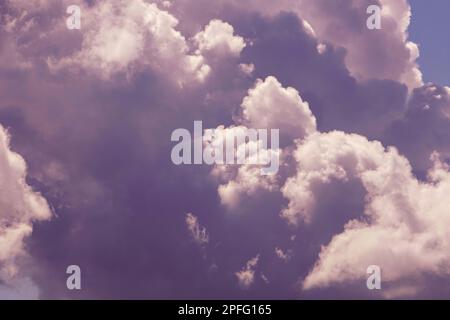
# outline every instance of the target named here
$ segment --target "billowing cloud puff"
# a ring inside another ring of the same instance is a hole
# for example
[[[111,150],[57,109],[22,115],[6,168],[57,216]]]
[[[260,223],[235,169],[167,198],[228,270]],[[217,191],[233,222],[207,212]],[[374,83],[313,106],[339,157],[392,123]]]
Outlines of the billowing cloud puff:
[[[245,266],[239,271],[235,273],[236,276],[238,280],[239,285],[244,289],[248,289],[254,282],[255,276],[255,270],[258,264],[259,260],[259,255],[258,255],[248,261],[247,262]]]
[[[244,48],[246,44],[242,37],[234,35],[234,31],[233,26],[228,23],[213,18],[209,23],[204,30],[198,33],[194,38],[198,45],[199,50],[203,55],[208,53],[216,55],[231,55],[238,56]]]
[[[407,31],[411,14],[410,7],[406,0],[381,0],[378,4],[381,9],[381,30],[369,30],[366,25],[366,20],[369,16],[366,11],[370,5],[375,5],[374,1],[359,0],[330,2],[325,0],[313,1],[303,0],[299,2],[297,14],[307,20],[314,29],[318,39],[345,48],[347,52],[346,59],[346,64],[352,75],[361,80],[374,79],[385,79],[396,80],[406,84],[411,89],[421,85],[422,81],[421,74],[416,63],[419,53],[417,45],[407,39]]]
[[[269,16],[274,16],[282,12],[293,12],[304,21],[303,26],[310,36],[316,38],[321,43],[328,43],[346,50],[345,64],[353,76],[362,81],[372,79],[386,79],[398,81],[407,85],[411,90],[422,84],[422,76],[416,62],[419,52],[417,45],[408,40],[407,29],[410,21],[411,11],[407,0],[382,0],[376,1],[368,0],[334,1],[320,0],[316,1],[306,0],[299,0],[261,1],[257,0],[246,1],[232,0],[198,1],[195,8],[202,8],[202,13],[192,13],[190,17],[198,20],[201,16],[211,15],[227,6],[233,6],[239,9],[252,12],[256,11]],[[366,9],[371,5],[379,5],[381,9],[381,30],[369,30],[366,25],[366,21],[369,16]],[[179,0],[174,3],[175,8],[189,12],[188,6],[193,6],[189,0]],[[318,50],[323,51],[324,47],[320,46]]]
[[[290,139],[297,138],[302,138],[316,131],[316,120],[309,107],[307,102],[302,101],[298,91],[291,87],[283,88],[280,82],[273,76],[269,76],[264,81],[260,80],[257,81],[255,87],[249,90],[241,105],[243,114],[243,123],[253,128],[262,128],[279,129],[281,136],[289,137]]]
[[[276,175],[262,175],[261,170],[258,166],[242,165],[237,170],[232,179],[223,184],[218,187],[218,191],[222,204],[224,204],[231,208],[235,208],[243,198],[250,197],[261,191],[273,191],[278,189],[276,182]],[[217,168],[214,172],[218,172]],[[274,156],[278,157],[278,154]]]
[[[355,179],[361,182],[366,192],[365,218],[351,220],[345,226],[343,232],[334,236],[329,244],[322,248],[318,261],[303,283],[303,288],[325,287],[337,283],[352,281],[366,277],[366,268],[371,265],[377,265],[381,267],[384,282],[400,281],[428,273],[446,276],[450,271],[450,238],[447,226],[450,219],[447,208],[449,203],[446,196],[450,190],[450,174],[448,166],[440,161],[437,154],[433,155],[434,166],[429,172],[428,182],[419,181],[414,176],[408,160],[399,154],[395,148],[386,149],[378,142],[372,142],[361,136],[334,132],[313,135],[297,148],[295,155],[298,162],[298,174],[289,180],[283,188],[284,195],[290,200],[289,207],[283,211],[283,216],[293,223],[303,220],[309,221],[313,219],[314,206],[321,198],[321,185],[332,184],[337,180],[353,183]],[[341,214],[338,212],[331,212],[328,214]]]
[[[263,168],[269,168],[273,166],[274,170],[278,170],[280,165],[281,151],[278,146],[274,146],[269,130],[266,138],[268,139],[267,144],[263,144],[262,137],[258,136],[256,141],[249,141],[249,128],[242,126],[233,126],[229,127],[219,126],[214,131],[214,136],[207,136],[205,143],[208,151],[218,147],[222,149],[232,139],[236,138],[234,147],[231,151],[235,154],[235,164],[215,164],[211,174],[224,184],[218,186],[218,192],[222,203],[232,208],[236,206],[243,197],[251,196],[260,191],[272,191],[276,189],[276,172],[273,174],[263,174]],[[242,163],[237,163],[237,159],[241,157],[245,161]],[[226,161],[226,149],[223,154]]]
[[[202,79],[207,75],[209,68],[203,61],[202,56],[189,53],[189,48],[184,37],[176,28],[178,20],[168,12],[160,9],[155,4],[146,2],[142,0],[134,0],[130,1],[118,1],[114,2],[102,1],[92,7],[83,9],[83,40],[80,51],[76,52],[71,56],[55,62],[51,60],[51,66],[58,69],[64,66],[79,66],[88,71],[99,72],[105,79],[118,72],[127,73],[139,67],[149,67],[162,74],[171,73],[181,83],[186,81],[186,77]]]
[[[31,235],[33,228],[33,221],[46,220],[51,217],[51,211],[45,199],[38,193],[34,192],[26,182],[27,167],[23,158],[18,154],[10,150],[9,141],[9,137],[4,128],[0,126],[0,232],[0,280],[6,281],[18,273],[18,269],[17,260],[25,254],[24,239]]]
[[[316,131],[316,120],[309,107],[308,103],[302,100],[297,90],[293,88],[283,88],[275,77],[270,76],[263,80],[257,80],[255,87],[249,90],[241,105],[242,114],[237,121],[242,123],[246,126],[233,126],[229,128],[219,127],[215,130],[216,137],[209,143],[222,145],[227,134],[237,136],[245,136],[248,128],[272,130],[271,129],[279,130],[281,138],[289,144],[296,138],[304,138]],[[244,195],[249,196],[253,195],[260,190],[273,191],[278,189],[276,175],[262,175],[260,167],[253,164],[258,163],[257,159],[251,159],[258,157],[257,150],[261,151],[260,157],[264,157],[268,164],[270,159],[282,159],[282,153],[278,146],[274,149],[268,145],[261,147],[260,140],[253,149],[250,142],[246,142],[244,138],[240,138],[241,144],[236,147],[236,152],[243,154],[249,152],[249,162],[238,167],[230,168],[220,165],[213,169],[213,173],[227,183],[219,186],[218,191],[223,204],[234,207]],[[278,160],[277,172],[281,160]]]
[[[386,158],[383,146],[378,142],[369,142],[365,137],[357,135],[350,135],[337,131],[329,133],[318,133],[314,134],[300,144],[294,154],[295,159],[298,163],[298,171],[296,175],[288,179],[282,189],[283,194],[289,201],[288,207],[283,210],[282,215],[288,221],[294,225],[301,221],[308,222],[312,219],[311,214],[318,199],[314,191],[322,185],[327,183],[333,179],[348,180],[355,176],[359,176],[368,170],[376,168],[386,161]],[[387,155],[395,152],[393,148]]]
[[[150,70],[165,78],[169,78],[181,85],[194,81],[203,81],[212,68],[206,61],[206,57],[214,63],[221,57],[238,56],[245,46],[244,38],[234,35],[233,26],[218,19],[214,19],[207,23],[203,31],[197,33],[192,39],[188,39],[178,30],[179,20],[166,10],[170,7],[164,2],[158,4],[144,0],[118,1],[98,1],[91,5],[80,3],[82,24],[80,30],[68,30],[65,25],[66,7],[72,4],[68,1],[60,2],[50,0],[44,1],[41,7],[29,2],[8,3],[8,7],[14,14],[5,14],[5,27],[8,45],[0,53],[4,60],[12,60],[16,66],[30,66],[28,59],[44,61],[55,75],[64,70],[80,70],[100,77],[104,80],[110,80],[117,75],[129,77],[139,71]],[[29,49],[35,38],[39,38],[42,49],[37,52]],[[54,51],[45,50],[44,46],[57,46],[61,41],[67,44]]]

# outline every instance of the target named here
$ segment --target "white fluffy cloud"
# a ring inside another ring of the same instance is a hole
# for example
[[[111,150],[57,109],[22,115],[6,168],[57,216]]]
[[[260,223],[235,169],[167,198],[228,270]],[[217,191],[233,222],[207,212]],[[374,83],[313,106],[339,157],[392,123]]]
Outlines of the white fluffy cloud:
[[[121,72],[128,74],[136,69],[149,67],[153,70],[162,74],[169,74],[181,84],[192,79],[203,80],[209,71],[209,66],[205,64],[202,55],[190,54],[190,49],[184,36],[177,30],[178,20],[168,12],[159,8],[156,4],[146,2],[142,0],[121,1],[101,1],[91,8],[83,8],[83,24],[82,28],[83,38],[81,50],[68,57],[58,60],[50,60],[50,66],[56,69],[63,67],[81,67],[85,70],[98,74],[105,79],[116,73]]]
[[[362,81],[370,79],[389,79],[402,82],[411,89],[422,85],[421,73],[416,62],[419,52],[417,45],[408,40],[407,29],[410,21],[411,11],[407,0],[380,0],[382,19],[382,30],[367,30],[365,23],[368,16],[366,9],[373,2],[352,0],[347,3],[331,4],[325,0],[310,1],[312,0],[248,1],[227,0],[219,1],[198,1],[192,10],[192,1],[181,0],[173,2],[173,6],[169,6],[167,2],[159,1],[159,5],[142,0],[120,0],[115,2],[107,1],[98,1],[95,5],[82,7],[83,21],[82,31],[83,41],[81,50],[63,58],[49,59],[51,67],[80,66],[101,75],[106,78],[117,72],[129,72],[143,65],[167,74],[172,74],[181,83],[194,79],[203,81],[210,71],[210,67],[205,61],[205,55],[212,51],[214,57],[221,54],[238,55],[246,45],[243,38],[234,34],[234,29],[230,24],[214,18],[193,38],[198,48],[190,48],[189,43],[177,29],[178,25],[176,14],[180,14],[184,20],[194,19],[194,24],[203,11],[212,18],[214,12],[225,6],[235,6],[243,10],[256,11],[269,15],[275,15],[283,11],[295,12],[303,21],[303,27],[310,36],[317,39],[319,52],[323,52],[326,43],[345,48],[346,52],[345,62],[352,75]],[[52,6],[58,6],[62,11],[68,2],[49,1],[39,1],[37,5],[28,1],[15,1],[11,4],[14,8],[31,12],[46,10]],[[40,32],[40,41],[65,37],[60,31],[56,37],[53,29],[64,29],[63,23],[55,23],[52,30],[47,29]],[[31,15],[20,24],[22,29],[33,28],[37,23]],[[182,12],[191,12],[189,17]],[[54,39],[48,45],[56,44]],[[193,9],[201,12],[194,14]],[[60,17],[51,21],[60,21]]]
[[[295,159],[298,163],[298,171],[296,175],[288,179],[282,189],[283,194],[289,201],[288,207],[283,210],[282,215],[286,220],[295,225],[302,221],[308,223],[311,219],[311,214],[317,201],[321,201],[315,196],[314,192],[320,185],[329,182],[332,178],[336,179],[347,180],[377,166],[381,165],[385,159],[383,151],[383,146],[378,142],[370,142],[363,136],[347,134],[337,131],[326,134],[324,133],[318,133],[314,134],[300,144],[294,154]]]
[[[255,270],[259,261],[259,255],[258,255],[253,258],[249,260],[243,268],[239,271],[235,273],[236,276],[238,280],[239,285],[244,289],[248,289],[254,282],[255,276]]]
[[[24,239],[32,233],[32,221],[45,220],[51,218],[51,211],[45,199],[38,193],[34,192],[25,180],[27,171],[26,164],[23,158],[19,155],[11,151],[9,145],[9,137],[6,131],[0,125],[0,231],[0,280],[6,281],[14,276],[18,273],[18,269],[17,260],[25,254]]]
[[[376,265],[381,266],[383,281],[390,282],[400,281],[428,273],[443,275],[450,273],[450,230],[448,226],[450,220],[448,194],[450,190],[450,173],[447,165],[440,161],[437,154],[433,154],[434,167],[429,171],[428,182],[418,181],[412,173],[408,160],[399,154],[395,148],[384,148],[379,142],[369,141],[364,137],[340,132],[316,133],[299,145],[295,155],[298,165],[297,175],[289,179],[283,188],[283,193],[289,200],[289,206],[283,212],[283,216],[293,223],[314,219],[313,215],[315,202],[320,201],[320,185],[333,183],[333,179],[350,182],[355,178],[361,182],[366,191],[366,206],[364,212],[365,218],[352,220],[347,223],[343,232],[334,236],[330,243],[322,249],[317,262],[302,284],[304,288],[324,287],[337,283],[352,281],[365,278],[367,266]]]
[[[232,131],[235,136],[244,134],[246,128],[263,129],[279,129],[281,139],[286,138],[292,144],[294,139],[302,139],[316,131],[316,120],[311,111],[307,102],[302,101],[298,91],[293,88],[283,88],[275,77],[269,76],[264,81],[259,79],[253,88],[249,90],[241,105],[242,115],[236,120],[244,126],[232,126],[228,128],[221,126],[216,129],[216,141],[225,139],[226,133]],[[212,172],[222,183],[218,189],[221,202],[231,208],[236,206],[243,197],[253,195],[260,191],[274,191],[279,189],[277,175],[262,175],[259,165],[245,164],[238,166],[232,166],[216,165]],[[268,147],[259,148],[261,156],[268,160],[278,158],[281,165],[283,160],[282,149],[275,149]],[[237,153],[245,152],[250,143],[243,143],[237,147]],[[257,156],[250,154],[250,158]]]
[[[430,170],[427,181],[420,181],[413,175],[410,162],[393,147],[385,148],[379,141],[370,141],[364,136],[336,131],[326,133],[316,132],[314,119],[307,104],[302,104],[301,112],[295,113],[299,123],[309,123],[309,131],[290,131],[292,138],[298,137],[297,148],[293,153],[297,166],[296,173],[286,180],[281,192],[288,200],[288,206],[280,213],[291,225],[313,221],[316,204],[321,201],[323,187],[338,181],[346,183],[361,183],[366,192],[364,218],[348,221],[343,232],[334,236],[329,244],[322,248],[318,261],[303,282],[304,289],[329,286],[338,283],[365,279],[367,266],[378,265],[382,268],[383,281],[403,284],[393,286],[384,293],[387,298],[415,294],[421,289],[415,285],[404,281],[427,274],[446,275],[450,272],[450,230],[446,227],[450,218],[447,196],[450,190],[450,173],[446,164],[440,161],[436,152],[432,157],[435,166]],[[272,191],[278,190],[278,177],[271,177],[272,180],[260,180],[257,171],[251,172],[248,167],[242,166],[234,172],[217,165],[213,171],[228,182],[218,188],[223,203],[232,206],[237,204],[242,196],[250,196],[259,188]],[[253,112],[243,113],[247,124],[271,127],[278,114],[272,115],[273,109],[269,103],[271,90],[254,90],[245,99],[250,100],[254,92],[262,92],[259,102],[268,104],[264,113]],[[239,275],[243,283],[251,283],[254,275],[251,268],[244,268]],[[276,248],[275,254],[284,261],[290,254]],[[291,111],[299,107],[293,103],[281,103],[280,106],[288,106]],[[258,109],[259,104],[243,103],[243,107]],[[257,117],[261,114],[268,117],[262,120]],[[280,90],[286,93],[282,87],[275,85]],[[259,81],[257,87],[265,82]],[[288,147],[284,152],[291,152]],[[288,124],[281,128],[289,128]]]
[[[179,21],[174,13],[169,12],[171,6],[169,1],[127,0],[109,1],[105,0],[97,1],[92,5],[81,3],[77,4],[81,9],[81,30],[68,30],[64,22],[68,17],[65,9],[72,4],[69,0],[60,1],[54,0],[43,0],[38,2],[24,1],[7,2],[8,10],[4,18],[4,29],[10,37],[0,54],[4,61],[14,62],[14,66],[28,67],[37,62],[46,62],[50,70],[55,73],[65,70],[86,72],[106,80],[119,76],[129,77],[139,71],[150,70],[159,76],[174,81],[181,86],[204,81],[211,71],[212,65],[227,57],[238,57],[246,45],[243,38],[234,34],[233,25],[215,18],[205,24],[204,29],[188,40],[179,29]],[[38,39],[42,50],[30,51],[35,41]],[[60,50],[43,50],[57,45]]]
[[[216,55],[229,55],[238,56],[246,45],[244,40],[242,37],[234,35],[234,30],[233,26],[220,20],[215,19],[210,21],[203,31],[199,32],[194,38],[198,45],[199,51],[203,54],[210,52]]]
[[[249,90],[241,105],[243,112],[243,123],[252,128],[261,128],[280,129],[280,135],[291,138],[302,138],[316,131],[316,120],[309,107],[308,103],[302,100],[297,90],[291,87],[283,88],[280,82],[274,76],[269,76],[264,81],[260,79],[257,81],[255,87]]]
[[[276,175],[262,175],[259,166],[242,165],[237,170],[232,179],[219,186],[218,191],[221,201],[221,203],[231,208],[235,208],[243,198],[252,196],[258,192],[263,191],[273,191],[278,189],[276,179]]]
[[[245,140],[248,128],[244,126],[234,126],[228,127],[220,126],[213,130],[215,134],[205,141],[206,146],[214,147],[226,145],[227,137],[237,137],[234,150],[236,158],[240,155],[246,155],[245,163],[232,165],[228,164],[215,164],[211,173],[216,179],[222,183],[218,188],[218,192],[222,203],[230,208],[236,207],[242,198],[253,195],[260,191],[272,191],[276,189],[277,179],[275,174],[263,175],[261,169],[269,166],[261,163],[268,163],[272,160],[281,158],[281,149],[272,149],[269,144],[265,147],[261,141],[254,142]]]
[[[381,30],[367,30],[366,25],[366,19],[370,16],[365,12],[368,6],[375,3],[369,1],[351,0],[346,3],[332,4],[328,1],[321,0],[317,1],[301,0],[293,10],[301,17],[307,20],[312,26],[319,41],[325,41],[345,48],[347,52],[345,62],[352,75],[360,80],[375,79],[389,79],[399,81],[407,85],[410,89],[420,86],[422,82],[422,76],[416,62],[419,52],[417,45],[408,40],[407,29],[410,22],[411,11],[407,0],[380,0],[381,14]]]
[[[199,0],[196,7],[202,11],[189,17],[196,19],[204,12],[211,15],[219,8],[227,6],[233,6],[245,11],[260,12],[266,15],[273,16],[283,12],[293,12],[305,21],[303,26],[308,34],[322,43],[329,43],[335,46],[345,48],[346,52],[345,64],[355,78],[362,81],[370,79],[387,79],[399,81],[407,85],[411,89],[422,85],[422,76],[416,62],[419,52],[417,45],[408,40],[407,28],[410,22],[411,11],[407,0],[378,0],[381,9],[382,30],[369,30],[366,26],[366,20],[369,16],[366,11],[368,6],[377,4],[377,1],[361,0],[352,0],[339,2],[326,0],[286,0],[270,1],[250,0],[246,1],[236,0],[221,0],[213,1]],[[186,10],[192,6],[192,2],[188,0],[177,0],[173,5],[181,11]],[[324,47],[322,44],[317,50],[323,51]]]

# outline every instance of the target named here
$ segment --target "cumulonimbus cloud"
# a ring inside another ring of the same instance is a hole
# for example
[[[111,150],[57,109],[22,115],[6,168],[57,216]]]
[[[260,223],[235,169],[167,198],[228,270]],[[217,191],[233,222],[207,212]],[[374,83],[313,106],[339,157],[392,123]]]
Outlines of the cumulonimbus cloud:
[[[42,262],[39,277],[44,297],[68,297],[67,290],[55,290],[63,278],[64,263],[76,256],[99,280],[96,287],[81,292],[88,297],[150,296],[209,297],[210,277],[205,277],[204,259],[192,259],[190,246],[206,245],[210,232],[217,244],[211,249],[217,280],[222,286],[217,294],[232,295],[227,275],[234,274],[254,251],[266,259],[283,259],[281,273],[289,269],[293,280],[304,274],[302,296],[316,288],[326,288],[361,280],[369,264],[380,264],[385,282],[407,281],[419,274],[448,275],[446,212],[448,140],[450,136],[448,88],[433,84],[421,85],[421,76],[416,64],[418,49],[406,36],[411,11],[405,0],[382,0],[382,30],[366,30],[367,6],[375,1],[282,0],[278,1],[199,0],[153,1],[88,1],[82,3],[83,29],[71,32],[65,28],[65,8],[71,2],[54,0],[28,1],[7,1],[0,32],[0,121],[17,132],[17,141],[36,179],[50,191],[57,206],[61,223],[49,223],[45,236],[34,226],[33,254]],[[168,130],[192,125],[192,119],[202,119],[216,129],[219,141],[229,132],[237,135],[249,128],[280,129],[281,144],[279,150],[265,150],[266,157],[274,153],[280,157],[280,171],[277,175],[261,176],[259,165],[216,165],[212,168],[175,168],[167,164]],[[17,192],[30,209],[13,220],[7,215],[8,239],[0,243],[5,271],[15,270],[24,250],[23,241],[31,232],[34,220],[48,219],[50,211],[41,196],[19,182]],[[340,186],[361,186],[363,194],[350,194],[365,206],[357,216],[329,235],[314,225],[320,212],[324,229],[335,221],[330,216],[347,217],[340,205],[350,196]],[[244,212],[249,198],[268,200],[267,193],[280,197],[268,206],[256,204],[255,215],[219,215],[224,204],[228,211]],[[236,275],[247,289],[255,282],[255,267],[266,268],[251,259]],[[108,268],[111,258],[104,249],[116,240],[124,244],[113,258],[116,268]],[[261,270],[261,277],[270,278],[269,289],[281,284],[273,269]],[[174,221],[169,213],[185,212],[187,206],[196,213]],[[8,165],[4,171],[25,175],[27,170]],[[128,285],[114,284],[119,268]],[[308,257],[302,253],[322,245],[324,249]],[[7,193],[0,195],[10,207],[13,199]],[[430,173],[429,179],[418,178],[417,170]],[[336,202],[322,210],[331,193]],[[289,292],[293,281],[286,281],[282,292]],[[223,263],[224,255],[239,264]],[[284,239],[298,231],[296,240]],[[199,223],[207,220],[209,232]],[[308,233],[315,229],[320,240]],[[205,220],[205,212],[216,214]],[[186,278],[186,270],[197,273]],[[25,199],[35,197],[37,205]],[[397,294],[411,290],[397,289]],[[99,228],[98,221],[108,222]],[[178,259],[185,264],[173,265]],[[176,90],[170,81],[180,85]],[[133,81],[119,82],[124,77]]]

